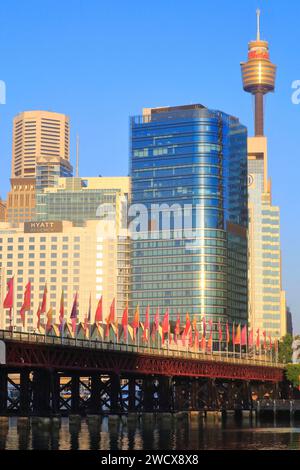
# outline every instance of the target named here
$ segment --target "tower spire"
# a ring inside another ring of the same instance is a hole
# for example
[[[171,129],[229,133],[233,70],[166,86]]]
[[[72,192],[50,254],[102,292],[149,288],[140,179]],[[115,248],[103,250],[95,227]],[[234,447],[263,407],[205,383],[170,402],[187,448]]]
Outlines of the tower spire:
[[[258,9],[256,10],[257,20],[257,41],[260,41],[260,13],[261,13],[260,9]]]

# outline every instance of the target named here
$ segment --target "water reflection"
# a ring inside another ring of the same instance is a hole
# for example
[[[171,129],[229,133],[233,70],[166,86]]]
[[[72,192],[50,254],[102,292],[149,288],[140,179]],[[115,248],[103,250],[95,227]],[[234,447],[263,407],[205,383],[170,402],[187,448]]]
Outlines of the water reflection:
[[[0,418],[0,449],[73,449],[113,450],[120,449],[173,450],[230,449],[300,449],[300,421],[259,421],[254,418],[237,419],[233,416],[229,416],[225,419],[218,415],[211,415],[205,418],[197,414],[189,416],[185,414],[174,416],[164,414],[155,416],[150,414],[145,414],[141,416],[136,415],[119,417],[115,416],[105,417],[90,416],[86,418],[69,420],[68,418],[41,421],[37,419]]]

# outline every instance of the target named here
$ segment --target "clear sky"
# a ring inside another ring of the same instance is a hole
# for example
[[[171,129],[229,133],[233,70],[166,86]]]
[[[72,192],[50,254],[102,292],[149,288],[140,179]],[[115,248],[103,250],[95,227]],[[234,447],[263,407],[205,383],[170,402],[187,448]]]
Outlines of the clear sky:
[[[256,23],[255,10],[260,6],[262,37],[270,42],[271,60],[278,65],[276,93],[267,97],[265,134],[269,136],[269,171],[273,181],[273,202],[281,207],[281,218],[284,286],[287,290],[287,299],[293,313],[295,330],[300,334],[300,222],[299,218],[300,184],[299,180],[300,158],[300,105],[293,105],[291,83],[300,78],[300,0],[185,0],[126,0],[26,0],[0,0],[0,79],[6,82],[7,90],[6,105],[0,105],[0,194],[4,199],[9,186],[13,116],[19,112],[32,109],[45,109],[69,114],[71,121],[71,156],[74,162],[76,132],[80,135],[80,172],[81,176],[106,175],[124,175],[128,173],[129,115],[140,114],[142,107],[186,104],[198,102],[237,116],[249,129],[249,135],[253,134],[252,103],[251,96],[243,92],[240,73],[240,61],[246,60],[248,41],[255,38]]]

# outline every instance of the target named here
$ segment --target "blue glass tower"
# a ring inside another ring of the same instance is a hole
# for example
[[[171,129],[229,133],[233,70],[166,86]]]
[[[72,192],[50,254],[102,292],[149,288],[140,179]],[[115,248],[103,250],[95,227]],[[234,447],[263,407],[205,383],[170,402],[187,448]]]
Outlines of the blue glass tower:
[[[194,317],[205,317],[223,323],[228,320],[247,323],[247,285],[247,130],[236,118],[219,111],[210,110],[198,104],[174,107],[145,109],[142,116],[131,117],[131,152],[132,204],[146,206],[148,213],[147,226],[139,224],[132,240],[132,269],[130,301],[132,308],[138,303],[143,310],[149,304],[153,309],[159,306],[162,312],[168,307],[171,317],[188,312]],[[166,229],[163,220],[170,220],[170,231]]]

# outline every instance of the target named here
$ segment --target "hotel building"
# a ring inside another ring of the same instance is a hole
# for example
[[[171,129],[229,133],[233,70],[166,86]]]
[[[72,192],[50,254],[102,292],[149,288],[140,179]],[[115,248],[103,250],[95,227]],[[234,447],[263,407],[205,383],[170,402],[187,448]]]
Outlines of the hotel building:
[[[132,204],[143,204],[149,210],[148,229],[141,228],[132,241],[131,309],[139,302],[142,312],[149,305],[154,309],[160,307],[162,313],[168,308],[173,319],[188,312],[199,319],[203,317],[224,323],[228,320],[247,324],[247,228],[248,224],[247,203],[247,130],[236,118],[219,111],[210,110],[199,104],[182,106],[144,109],[143,115],[131,117],[131,156]],[[150,210],[153,204],[179,205],[170,216],[171,235],[166,237],[159,219],[152,217]],[[175,224],[175,213],[182,220],[182,209],[186,206],[192,224],[184,234]]]
[[[9,328],[9,312],[3,310],[3,302],[6,292],[7,280],[13,276],[15,281],[13,321],[17,329],[21,329],[21,322],[20,311],[23,301],[25,284],[30,281],[32,285],[31,302],[31,310],[25,314],[26,320],[24,331],[34,331],[37,323],[36,313],[42,298],[45,285],[47,283],[47,309],[52,305],[53,311],[53,321],[58,323],[61,293],[64,291],[65,318],[69,320],[75,293],[78,292],[78,317],[81,322],[88,311],[90,294],[92,301],[92,322],[94,317],[97,301],[103,295],[104,318],[108,315],[110,303],[114,297],[117,302],[118,311],[124,308],[127,293],[124,286],[124,275],[121,269],[128,269],[125,250],[128,245],[125,232],[120,229],[117,236],[108,236],[108,234],[115,235],[115,220],[88,220],[83,227],[74,226],[71,221],[26,222],[16,226],[6,223],[0,223],[0,328]],[[45,323],[45,315],[40,320]],[[123,252],[120,247],[123,239]]]

